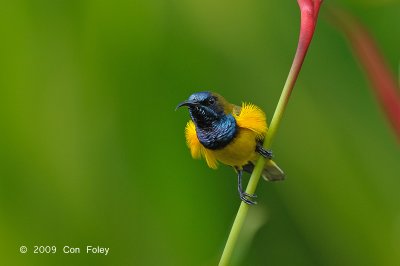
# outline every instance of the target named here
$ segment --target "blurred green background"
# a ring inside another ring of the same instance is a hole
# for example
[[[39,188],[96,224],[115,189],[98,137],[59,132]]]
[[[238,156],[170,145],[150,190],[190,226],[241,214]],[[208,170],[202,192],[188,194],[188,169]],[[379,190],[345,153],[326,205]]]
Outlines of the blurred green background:
[[[215,90],[237,105],[246,100],[261,106],[271,118],[292,61],[298,38],[299,13],[296,1],[158,0],[111,1],[16,1],[1,1],[0,11],[0,265],[213,265],[217,264],[239,204],[234,170],[222,165],[218,171],[209,170],[204,161],[192,160],[185,143],[183,130],[189,116],[186,110],[174,111],[175,106],[195,91]],[[342,35],[327,21],[324,10],[331,2],[339,4],[361,20],[374,36],[394,73],[398,72],[400,53],[399,1],[326,1],[322,8],[316,34],[273,146],[276,160],[288,175],[287,181],[279,183],[260,183],[257,191],[259,204],[252,209],[234,261],[235,265],[400,265],[400,148],[361,70]],[[33,254],[33,245],[57,245],[58,254]],[[108,256],[85,254],[86,245],[110,247]],[[81,248],[81,254],[62,254],[64,245]],[[20,245],[28,246],[28,254],[19,254]]]

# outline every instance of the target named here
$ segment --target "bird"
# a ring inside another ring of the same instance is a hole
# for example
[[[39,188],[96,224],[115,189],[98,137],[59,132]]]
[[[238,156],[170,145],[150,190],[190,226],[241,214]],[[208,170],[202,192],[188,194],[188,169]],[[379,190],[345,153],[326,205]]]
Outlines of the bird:
[[[253,199],[257,197],[255,194],[249,194],[244,191],[242,187],[242,178],[243,172],[252,173],[257,160],[261,156],[269,160],[265,165],[261,175],[268,181],[277,181],[285,179],[285,174],[272,159],[273,155],[271,151],[264,148],[263,143],[267,130],[267,125],[266,116],[261,108],[251,103],[243,102],[241,106],[234,105],[217,93],[209,91],[202,91],[191,94],[188,99],[178,104],[175,110],[181,107],[188,107],[190,118],[186,125],[185,130],[186,143],[190,150],[191,156],[196,159],[204,158],[208,166],[213,169],[217,169],[219,163],[233,167],[237,174],[238,181],[237,186],[240,199],[244,202],[250,205],[257,204]]]

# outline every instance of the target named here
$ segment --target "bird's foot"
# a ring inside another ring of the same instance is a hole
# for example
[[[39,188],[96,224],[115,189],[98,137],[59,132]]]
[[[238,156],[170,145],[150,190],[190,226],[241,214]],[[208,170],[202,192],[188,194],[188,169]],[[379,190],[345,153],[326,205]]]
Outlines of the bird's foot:
[[[257,143],[256,148],[256,152],[257,152],[262,156],[267,159],[272,159],[273,155],[272,151],[270,150],[265,149],[260,143]]]
[[[255,201],[250,200],[249,198],[257,198],[257,195],[255,194],[249,194],[245,192],[241,192],[240,195],[240,199],[244,202],[249,205],[254,205],[258,203]]]
[[[236,167],[235,168],[238,174],[238,190],[240,197],[240,199],[244,202],[249,205],[253,205],[258,203],[250,199],[255,198],[258,196],[254,194],[249,194],[244,191],[243,192],[242,183],[242,178],[243,170]]]

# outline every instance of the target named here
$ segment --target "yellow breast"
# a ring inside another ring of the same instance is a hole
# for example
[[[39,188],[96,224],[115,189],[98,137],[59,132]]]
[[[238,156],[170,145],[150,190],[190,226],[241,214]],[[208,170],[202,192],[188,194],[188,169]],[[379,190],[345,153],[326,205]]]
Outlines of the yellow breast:
[[[227,165],[240,167],[246,164],[250,161],[257,159],[257,153],[255,152],[256,144],[256,139],[257,135],[252,131],[248,129],[244,128],[239,128],[238,132],[236,136],[232,142],[222,149],[214,150],[210,151],[215,158],[222,163]]]

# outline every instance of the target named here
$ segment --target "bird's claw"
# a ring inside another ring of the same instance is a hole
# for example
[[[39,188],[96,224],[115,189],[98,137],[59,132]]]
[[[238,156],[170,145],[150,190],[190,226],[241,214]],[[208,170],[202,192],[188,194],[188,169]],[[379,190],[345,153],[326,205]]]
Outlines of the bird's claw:
[[[257,198],[257,195],[253,194],[249,194],[245,192],[242,192],[240,195],[240,199],[244,202],[249,205],[254,205],[258,203],[255,201],[253,201],[247,198]]]
[[[259,143],[257,143],[256,150],[260,155],[267,159],[271,159],[273,158],[273,154],[272,150],[266,149]]]
[[[257,198],[257,195],[255,194],[249,194],[245,192],[242,192],[242,196],[243,195],[247,197],[253,198]]]

